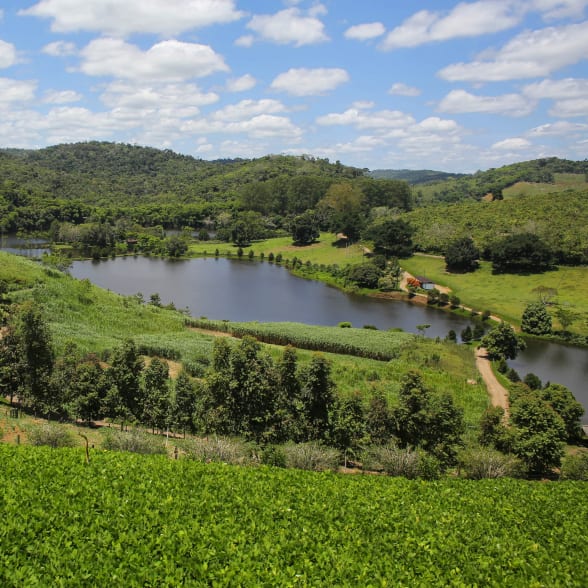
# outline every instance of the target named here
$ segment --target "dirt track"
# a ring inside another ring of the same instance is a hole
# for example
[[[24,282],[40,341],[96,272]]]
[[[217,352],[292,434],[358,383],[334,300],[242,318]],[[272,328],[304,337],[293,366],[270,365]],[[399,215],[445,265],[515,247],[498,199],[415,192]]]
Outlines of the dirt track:
[[[505,411],[505,416],[507,416],[509,408],[508,397],[508,392],[498,381],[493,373],[490,360],[488,359],[486,350],[482,348],[478,348],[476,351],[476,366],[482,377],[486,386],[491,399],[492,405],[502,407]]]

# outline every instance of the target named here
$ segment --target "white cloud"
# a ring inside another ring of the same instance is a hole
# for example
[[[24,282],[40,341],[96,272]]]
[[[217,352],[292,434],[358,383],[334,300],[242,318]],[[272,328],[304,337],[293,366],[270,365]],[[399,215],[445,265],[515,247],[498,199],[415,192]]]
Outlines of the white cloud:
[[[7,68],[13,65],[17,62],[17,56],[15,47],[10,43],[0,40],[0,68]]]
[[[185,133],[209,134],[213,133],[236,134],[245,134],[254,139],[279,138],[283,140],[298,141],[302,135],[302,129],[293,124],[289,118],[270,114],[260,114],[247,119],[230,121],[220,120],[214,114],[208,119],[196,119],[185,122],[180,129]]]
[[[138,47],[118,39],[102,38],[90,42],[81,52],[83,60],[80,68],[83,73],[94,76],[113,76],[119,78],[138,80],[181,80],[206,76],[219,71],[225,71],[229,69],[222,58],[210,46],[183,42],[173,40],[160,42],[144,52]]]
[[[226,89],[230,92],[241,92],[246,91],[251,89],[256,86],[257,81],[251,74],[246,74],[238,78],[233,78],[228,80],[226,84]]]
[[[519,150],[526,149],[531,146],[531,142],[526,139],[519,137],[510,138],[494,143],[491,147],[491,149],[500,150],[512,150],[516,151]]]
[[[543,13],[543,17],[547,20],[551,20],[569,17],[582,17],[584,13],[585,8],[588,4],[588,0],[532,0],[530,4],[533,9]]]
[[[118,81],[108,85],[105,91],[100,97],[104,104],[114,109],[132,109],[141,112],[160,112],[164,110],[175,112],[177,116],[184,116],[185,112],[191,113],[191,109],[197,112],[199,106],[214,104],[220,99],[216,93],[204,93],[194,84],[187,84],[139,85],[132,83]]]
[[[551,27],[535,31],[526,31],[516,36],[496,53],[493,60],[479,60],[468,63],[453,64],[441,70],[438,75],[442,78],[451,81],[486,82],[545,76],[563,67],[585,59],[588,54],[588,21],[583,23],[558,27]]]
[[[299,8],[289,8],[272,15],[255,15],[246,26],[253,31],[263,40],[281,44],[293,44],[297,47],[327,41],[329,37],[325,34],[323,23],[314,16],[304,16]]]
[[[247,48],[251,47],[254,43],[255,39],[253,35],[245,35],[236,39],[234,43],[235,45],[240,47]]]
[[[481,0],[473,3],[463,2],[454,7],[448,14],[423,10],[414,14],[389,33],[381,44],[381,48],[385,50],[391,50],[404,47],[412,47],[436,41],[443,41],[460,37],[472,37],[504,30],[510,28],[518,23],[521,17],[521,12],[516,2],[510,2],[491,0]]]
[[[374,22],[372,23],[368,23],[352,26],[345,31],[344,36],[349,39],[363,41],[372,39],[380,36],[385,33],[385,28],[383,24],[379,22]]]
[[[389,94],[393,95],[397,95],[410,97],[414,97],[418,96],[422,93],[418,88],[409,86],[403,83],[394,83],[388,91]]]
[[[70,103],[79,101],[82,99],[82,95],[76,91],[70,90],[66,90],[64,91],[47,91],[43,100],[45,103],[60,104]]]
[[[32,80],[26,81],[16,80],[8,78],[0,78],[0,105],[6,105],[12,103],[20,103],[34,100],[37,82]]]
[[[528,85],[523,89],[523,93],[535,99],[551,99],[556,100],[549,112],[552,116],[564,118],[569,117],[588,116],[588,79],[582,79],[568,78],[560,80],[551,80],[547,79],[537,83]]]
[[[56,32],[97,31],[108,35],[125,36],[135,33],[151,33],[165,35],[176,35],[189,30],[214,24],[232,22],[242,17],[243,13],[236,9],[234,0],[85,0],[41,0],[31,7],[20,11],[19,14],[52,19],[51,29]]]
[[[581,133],[588,134],[588,124],[574,123],[567,121],[558,121],[554,123],[548,123],[535,127],[528,131],[528,136],[563,136]]]
[[[352,108],[358,109],[361,110],[365,110],[373,108],[376,104],[372,101],[356,101],[352,104]]]
[[[499,114],[516,117],[528,115],[535,108],[535,102],[526,98],[519,94],[507,94],[496,96],[481,96],[475,95],[463,90],[453,90],[443,98],[438,107],[439,112],[454,113],[482,113]]]
[[[273,114],[286,111],[286,107],[281,102],[272,99],[252,100],[243,100],[236,104],[229,105],[215,112],[211,117],[212,120],[225,121],[239,121],[246,120],[261,114]]]
[[[77,48],[75,44],[70,42],[62,41],[57,41],[48,44],[43,47],[42,52],[49,55],[57,57],[61,57],[65,56],[74,55],[77,53]]]
[[[352,108],[340,113],[332,113],[317,118],[317,124],[323,126],[346,125],[354,126],[360,129],[368,129],[384,131],[389,129],[400,128],[406,128],[415,123],[413,117],[400,111],[384,110],[373,112],[365,112],[356,108]]]
[[[295,96],[302,96],[323,95],[328,92],[333,90],[343,83],[348,82],[350,78],[346,70],[338,68],[318,68],[314,69],[298,68],[291,68],[286,72],[278,75],[271,84],[271,89],[278,91],[283,91]]]

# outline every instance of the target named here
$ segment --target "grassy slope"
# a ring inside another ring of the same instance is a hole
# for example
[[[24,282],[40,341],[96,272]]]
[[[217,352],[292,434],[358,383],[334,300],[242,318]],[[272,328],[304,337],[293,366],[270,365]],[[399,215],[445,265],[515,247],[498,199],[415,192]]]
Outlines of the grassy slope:
[[[481,311],[488,309],[510,322],[520,324],[522,314],[526,305],[530,302],[537,300],[537,296],[532,290],[540,285],[558,289],[557,302],[564,304],[572,304],[576,310],[584,315],[584,324],[580,321],[574,324],[570,330],[577,332],[586,332],[585,322],[588,317],[588,267],[561,267],[557,270],[539,274],[525,275],[503,274],[493,276],[490,262],[482,262],[481,266],[476,272],[464,274],[450,274],[446,272],[444,258],[421,255],[416,255],[411,258],[402,261],[403,268],[413,274],[425,275],[439,284],[450,287],[455,294],[460,297],[462,303]],[[553,325],[558,327],[556,320]]]

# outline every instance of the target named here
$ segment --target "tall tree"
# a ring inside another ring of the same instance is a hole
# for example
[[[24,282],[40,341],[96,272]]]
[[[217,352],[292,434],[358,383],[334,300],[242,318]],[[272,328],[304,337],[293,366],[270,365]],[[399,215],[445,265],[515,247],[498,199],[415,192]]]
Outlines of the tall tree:
[[[111,366],[108,371],[111,381],[118,391],[119,399],[115,402],[119,409],[121,419],[131,418],[140,419],[142,415],[142,406],[143,400],[141,386],[141,373],[144,366],[144,362],[139,355],[135,343],[131,340],[126,340],[119,348],[114,351],[111,362]]]
[[[330,220],[329,224],[332,231],[345,234],[351,242],[358,239],[365,222],[364,204],[365,200],[365,196],[359,187],[349,182],[332,184],[318,206]]]
[[[478,260],[480,256],[480,252],[476,247],[471,237],[462,237],[450,243],[447,248],[445,254],[445,263],[449,271],[467,272],[474,271],[478,266]]]
[[[174,385],[173,418],[174,424],[178,426],[185,439],[186,430],[193,430],[193,419],[196,407],[196,393],[194,385],[186,372],[182,370],[177,377]]]
[[[153,358],[151,362],[143,371],[142,387],[143,389],[143,405],[142,409],[143,421],[151,425],[153,430],[158,429],[161,431],[165,429],[170,417],[169,369],[167,363],[157,358]]]
[[[550,334],[552,329],[552,319],[544,304],[540,302],[535,302],[527,305],[522,315],[521,330],[524,332],[537,335],[541,335]]]
[[[482,339],[480,345],[486,349],[488,356],[491,360],[508,359],[515,359],[519,351],[525,349],[526,345],[524,340],[517,336],[512,327],[505,322],[501,322],[487,333]]]
[[[329,412],[334,402],[334,385],[331,378],[330,365],[325,357],[318,353],[313,355],[309,364],[301,371],[300,378],[303,383],[302,392],[303,412],[308,439],[314,440],[323,439],[327,435],[329,427]]]
[[[383,254],[387,256],[401,257],[409,257],[413,251],[413,244],[412,239],[414,231],[411,225],[402,219],[387,218],[377,220],[367,227],[366,231],[363,234],[364,238],[373,241],[375,251]]]

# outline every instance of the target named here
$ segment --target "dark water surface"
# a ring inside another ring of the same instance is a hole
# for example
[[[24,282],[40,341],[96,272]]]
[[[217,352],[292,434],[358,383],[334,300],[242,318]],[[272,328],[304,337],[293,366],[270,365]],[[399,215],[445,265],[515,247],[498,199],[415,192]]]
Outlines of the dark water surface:
[[[179,308],[188,307],[192,316],[237,321],[290,321],[321,325],[334,325],[347,320],[354,326],[374,325],[380,329],[401,328],[407,332],[418,333],[417,325],[429,324],[426,334],[430,337],[445,337],[451,328],[458,333],[471,321],[447,312],[399,301],[382,300],[347,294],[318,282],[306,280],[293,276],[284,268],[273,264],[225,259],[203,258],[175,261],[143,257],[124,257],[106,261],[75,261],[70,273],[78,278],[86,278],[100,286],[125,295],[141,292],[148,301],[150,295],[157,292],[164,304],[172,302]],[[588,409],[588,350],[539,341],[530,341],[527,350],[510,363],[522,376],[532,371],[544,381],[558,382],[570,388],[581,403]]]

